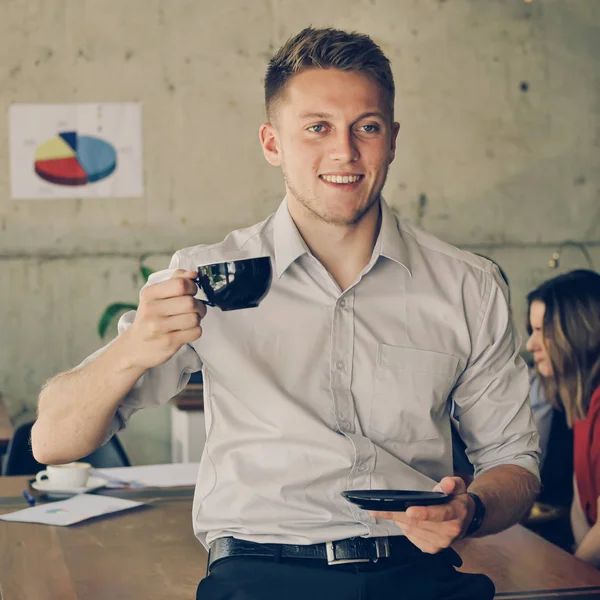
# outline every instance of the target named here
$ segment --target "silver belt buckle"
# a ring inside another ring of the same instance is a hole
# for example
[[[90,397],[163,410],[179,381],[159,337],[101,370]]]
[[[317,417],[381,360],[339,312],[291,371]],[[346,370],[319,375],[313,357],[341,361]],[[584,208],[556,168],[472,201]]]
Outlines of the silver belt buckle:
[[[335,542],[325,542],[328,565],[370,562],[370,558],[350,559],[337,559],[335,552]],[[389,543],[387,538],[377,538],[375,541],[376,557],[373,562],[375,562],[382,557],[389,557]]]
[[[373,562],[377,562],[378,558],[388,558],[390,555],[390,549],[388,537],[381,538],[375,538],[376,556]]]

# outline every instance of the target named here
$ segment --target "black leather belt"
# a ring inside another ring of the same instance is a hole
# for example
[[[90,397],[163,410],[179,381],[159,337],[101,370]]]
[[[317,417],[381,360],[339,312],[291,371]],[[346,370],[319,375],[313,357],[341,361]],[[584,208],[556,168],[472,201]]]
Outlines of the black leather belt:
[[[329,565],[376,561],[382,558],[398,559],[412,557],[424,554],[404,536],[365,538],[359,537],[312,545],[264,544],[245,541],[230,537],[219,538],[211,542],[207,568],[207,574],[220,560],[233,556],[275,559],[284,558],[319,559],[325,561]],[[450,562],[459,566],[462,562],[459,557],[454,551],[447,549],[444,553],[451,553]]]

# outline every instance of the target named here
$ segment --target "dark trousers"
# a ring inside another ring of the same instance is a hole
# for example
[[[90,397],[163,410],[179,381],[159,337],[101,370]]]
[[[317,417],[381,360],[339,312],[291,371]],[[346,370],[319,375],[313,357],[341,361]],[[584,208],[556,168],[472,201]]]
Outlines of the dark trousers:
[[[420,556],[389,562],[393,559],[381,559],[376,563],[359,563],[329,566],[325,561],[310,559],[277,559],[230,557],[222,560],[213,567],[209,576],[201,581],[197,590],[196,600],[468,600],[492,600],[496,591],[492,582],[486,575],[461,573],[451,564],[456,556],[451,549],[435,555],[424,554]]]

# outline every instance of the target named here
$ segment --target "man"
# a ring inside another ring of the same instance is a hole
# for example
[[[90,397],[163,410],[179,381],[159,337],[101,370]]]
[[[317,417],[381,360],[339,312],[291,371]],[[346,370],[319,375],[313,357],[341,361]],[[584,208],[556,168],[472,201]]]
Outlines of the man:
[[[394,85],[388,60],[368,36],[310,27],[288,41],[271,60],[264,85],[268,120],[260,129],[260,140],[267,162],[283,170],[287,196],[275,214],[256,226],[233,232],[221,243],[184,249],[174,255],[170,267],[143,290],[138,311],[122,318],[119,337],[77,369],[57,376],[42,391],[33,438],[34,455],[42,462],[65,462],[87,454],[114,433],[140,408],[164,403],[184,386],[191,372],[203,369],[208,437],[198,476],[193,515],[196,536],[210,548],[210,575],[199,583],[199,599],[288,598],[492,598],[494,586],[486,576],[457,573],[458,556],[448,548],[455,539],[498,531],[516,522],[528,509],[538,489],[537,438],[527,399],[528,381],[513,334],[504,285],[490,262],[461,251],[396,220],[380,194],[395,153],[399,125],[393,119]],[[270,255],[274,268],[272,288],[258,308],[229,312],[206,308],[194,298],[197,265],[262,255]],[[368,513],[342,498],[343,489],[440,489],[452,497],[446,505],[418,507],[395,513]],[[458,422],[477,476],[467,492],[462,480],[452,476],[450,409]]]

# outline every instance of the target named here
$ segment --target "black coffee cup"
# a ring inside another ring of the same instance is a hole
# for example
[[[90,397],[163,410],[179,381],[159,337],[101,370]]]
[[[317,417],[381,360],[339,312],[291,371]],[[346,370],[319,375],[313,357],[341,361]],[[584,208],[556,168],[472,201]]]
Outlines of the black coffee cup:
[[[226,311],[257,307],[268,291],[272,280],[272,270],[270,256],[237,260],[210,264],[198,267],[198,276],[195,281],[206,296],[206,300],[200,299],[209,306],[218,306],[221,310]]]

